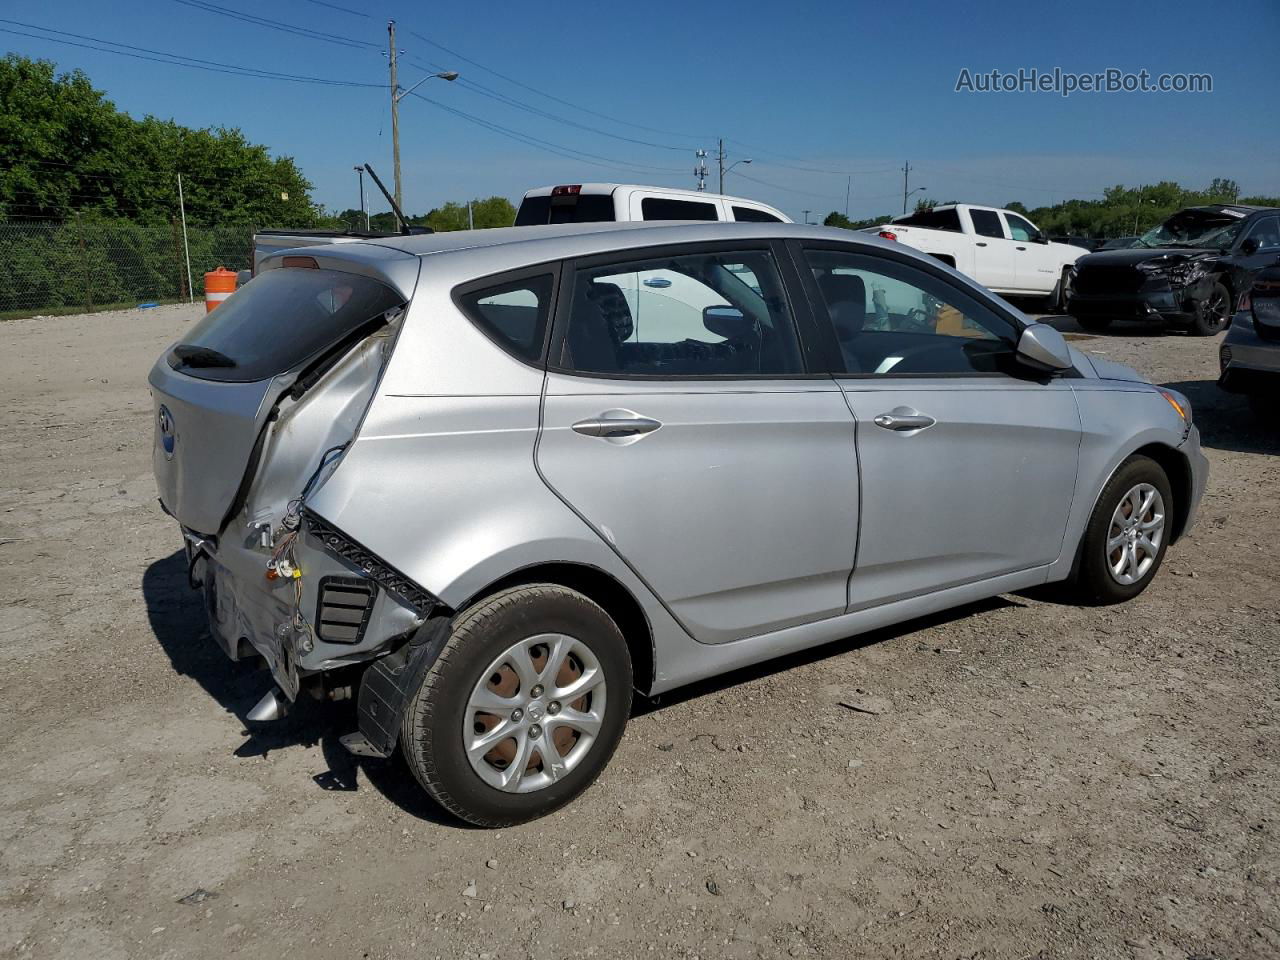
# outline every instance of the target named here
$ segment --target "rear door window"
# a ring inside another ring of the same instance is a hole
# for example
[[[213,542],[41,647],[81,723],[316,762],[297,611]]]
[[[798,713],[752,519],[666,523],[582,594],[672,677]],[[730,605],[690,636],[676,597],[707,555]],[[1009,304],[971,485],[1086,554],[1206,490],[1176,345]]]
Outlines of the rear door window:
[[[765,211],[754,208],[735,205],[731,208],[735,221],[742,222],[782,222],[779,217]]]
[[[197,323],[170,353],[169,364],[189,376],[209,380],[233,382],[259,382],[301,366],[344,341],[385,323],[388,314],[404,305],[396,291],[371,278],[333,270],[286,267],[264,271]]]
[[[674,220],[715,221],[719,219],[717,208],[715,203],[658,197],[643,197],[641,204],[642,216],[644,220]]]
[[[612,263],[576,269],[565,332],[557,365],[562,369],[583,374],[659,377],[712,376],[783,376],[803,373],[796,327],[772,254],[762,251],[709,252]]]
[[[995,211],[973,209],[969,210],[975,233],[981,236],[1004,239],[1004,234],[999,216]]]

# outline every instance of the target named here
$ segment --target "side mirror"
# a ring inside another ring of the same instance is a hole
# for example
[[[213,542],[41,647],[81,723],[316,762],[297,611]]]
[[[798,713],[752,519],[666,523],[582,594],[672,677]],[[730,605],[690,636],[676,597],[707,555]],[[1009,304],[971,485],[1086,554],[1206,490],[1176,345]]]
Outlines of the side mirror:
[[[1042,234],[1038,234],[1033,238],[1033,242],[1046,245],[1050,243],[1050,241],[1048,237]]]
[[[1256,237],[1248,237],[1243,242],[1241,246],[1241,252],[1248,257],[1256,253],[1260,247],[1260,240]]]
[[[1016,347],[1016,354],[1019,360],[1029,366],[1041,370],[1062,370],[1071,368],[1073,363],[1068,345],[1060,332],[1047,324],[1033,323],[1023,330]]]
[[[738,339],[750,332],[754,324],[738,309],[728,305],[713,305],[702,308],[703,327],[712,333],[728,340]]]

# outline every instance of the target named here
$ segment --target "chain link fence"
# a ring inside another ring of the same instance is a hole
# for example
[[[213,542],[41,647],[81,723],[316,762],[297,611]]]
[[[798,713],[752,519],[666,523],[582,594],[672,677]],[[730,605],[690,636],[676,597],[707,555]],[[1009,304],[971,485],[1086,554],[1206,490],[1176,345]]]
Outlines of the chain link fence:
[[[51,313],[65,313],[137,306],[142,303],[204,298],[204,273],[222,266],[233,271],[252,267],[253,228],[249,226],[187,226],[192,291],[189,291],[182,227],[177,221],[167,226],[144,226],[128,221],[67,221],[59,222],[0,222],[0,319]]]

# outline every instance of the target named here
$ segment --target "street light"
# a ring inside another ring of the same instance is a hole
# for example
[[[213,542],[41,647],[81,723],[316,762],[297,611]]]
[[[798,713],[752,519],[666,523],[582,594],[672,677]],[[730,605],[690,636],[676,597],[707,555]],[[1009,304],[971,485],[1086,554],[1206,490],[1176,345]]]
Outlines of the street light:
[[[407,89],[402,89],[397,82],[397,51],[395,43],[395,22],[390,20],[388,27],[390,44],[389,53],[392,124],[395,198],[397,206],[403,209],[400,158],[398,110],[400,101],[427,80],[436,78],[452,82],[460,76],[457,71],[444,71],[428,75]]]
[[[904,193],[904,199],[903,214],[907,214],[907,203],[910,196],[918,192],[926,191],[928,188],[922,186],[913,189]]]
[[[734,162],[724,169],[726,174],[732,171],[734,167],[740,164],[748,164],[752,163],[752,158],[746,158]]]
[[[400,90],[394,94],[394,98],[397,103],[423,83],[430,79],[440,79],[452,82],[459,78],[460,74],[454,71],[446,71],[428,75],[420,80],[409,88]]]

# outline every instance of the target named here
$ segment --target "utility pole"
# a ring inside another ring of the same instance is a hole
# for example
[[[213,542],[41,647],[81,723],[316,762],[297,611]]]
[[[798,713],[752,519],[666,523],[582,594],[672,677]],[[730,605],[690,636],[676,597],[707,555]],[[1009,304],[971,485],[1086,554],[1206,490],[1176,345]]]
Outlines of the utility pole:
[[[472,205],[472,201],[468,200],[467,206],[468,214],[468,230],[474,230],[474,222]]]
[[[389,42],[389,58],[393,155],[394,179],[394,195],[397,206],[403,210],[398,115],[398,99],[397,58],[395,20],[388,20]]]
[[[851,175],[847,175],[846,196],[844,215],[847,221],[848,218],[849,210],[849,200],[851,185]]]
[[[360,209],[364,224],[364,230],[370,233],[370,224],[367,209],[363,184],[364,167],[361,165],[355,165],[354,170],[358,173],[359,181],[359,189]]]
[[[194,301],[187,228],[185,216],[185,205],[181,173],[177,173],[177,181],[180,207],[184,252],[187,274],[189,303]]]
[[[722,137],[718,142],[719,185],[719,192],[722,196],[724,192],[725,157],[724,144]]]
[[[903,214],[907,214],[907,205],[909,193],[908,186],[908,181],[910,169],[910,165],[907,161],[903,166],[904,178],[903,207]]]

